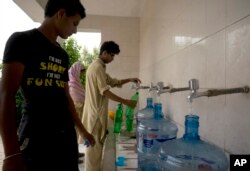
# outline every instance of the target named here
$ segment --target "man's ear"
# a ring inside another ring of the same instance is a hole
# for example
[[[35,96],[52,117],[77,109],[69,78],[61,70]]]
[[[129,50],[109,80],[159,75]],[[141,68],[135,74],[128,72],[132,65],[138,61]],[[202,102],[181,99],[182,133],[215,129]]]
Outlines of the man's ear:
[[[60,9],[59,11],[58,9],[57,16],[59,18],[63,18],[66,14],[66,13],[65,9]]]
[[[109,54],[108,53],[106,50],[104,50],[101,55],[105,56]]]

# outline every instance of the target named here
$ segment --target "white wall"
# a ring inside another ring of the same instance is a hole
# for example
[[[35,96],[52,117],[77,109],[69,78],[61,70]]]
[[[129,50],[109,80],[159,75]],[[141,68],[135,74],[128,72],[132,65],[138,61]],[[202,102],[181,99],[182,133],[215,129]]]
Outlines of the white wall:
[[[177,87],[187,87],[189,79],[194,78],[199,79],[201,92],[211,88],[228,88],[241,87],[250,84],[250,0],[179,0],[175,1],[171,0],[147,0],[140,21],[140,77],[145,85],[154,82],[163,81],[166,85],[170,83]],[[227,153],[242,154],[250,154],[250,128],[249,124],[250,120],[250,94],[239,94],[223,95],[209,98],[203,97],[195,99],[191,105],[187,102],[187,98],[189,91],[170,94],[162,94],[161,97],[165,114],[171,117],[179,126],[179,130],[178,137],[182,136],[183,130],[184,116],[191,112],[200,115],[200,134],[202,138],[223,148]],[[142,91],[141,95],[140,106],[145,106],[146,91]]]

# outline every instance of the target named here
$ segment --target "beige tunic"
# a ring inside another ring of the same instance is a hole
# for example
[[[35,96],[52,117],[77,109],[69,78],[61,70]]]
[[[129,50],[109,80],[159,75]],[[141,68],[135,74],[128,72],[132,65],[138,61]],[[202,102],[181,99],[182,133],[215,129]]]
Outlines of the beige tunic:
[[[107,118],[108,108],[108,98],[103,95],[104,91],[108,90],[111,87],[121,87],[121,81],[116,79],[111,78],[106,72],[106,66],[103,61],[99,58],[91,64],[88,69],[86,75],[86,87],[85,102],[82,120],[82,122],[87,130],[88,132],[92,133],[96,123],[97,123],[98,118],[99,120],[102,128],[101,139],[105,138],[105,136],[107,128],[108,116]]]
[[[96,143],[93,147],[88,147],[85,152],[86,154],[85,158],[84,171],[98,171],[102,170],[102,156],[103,146],[106,136],[107,125],[108,119],[108,98],[102,94],[111,87],[117,86],[121,86],[121,81],[116,79],[111,78],[106,72],[106,67],[101,59],[98,59],[92,63],[89,67],[86,74],[86,89],[84,110],[82,120],[82,122],[89,133],[90,133],[94,136]]]

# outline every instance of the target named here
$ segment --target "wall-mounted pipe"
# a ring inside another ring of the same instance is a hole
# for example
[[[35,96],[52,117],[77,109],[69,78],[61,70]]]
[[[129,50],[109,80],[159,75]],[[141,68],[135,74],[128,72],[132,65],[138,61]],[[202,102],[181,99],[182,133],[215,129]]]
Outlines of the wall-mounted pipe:
[[[169,91],[172,87],[172,85],[164,86],[164,83],[162,82],[158,82],[157,85],[157,94],[159,95],[163,93],[169,92]]]
[[[156,85],[155,87],[154,85],[151,81],[149,91],[153,91],[158,89]]]
[[[151,87],[147,86],[143,86],[138,83],[139,84],[132,84],[131,89],[136,89],[137,92],[139,89],[149,89]]]
[[[191,87],[190,83],[188,87],[175,88],[174,89],[172,85],[170,85],[166,87],[163,86],[163,84],[161,85],[162,84],[158,84],[158,89],[157,94],[159,95],[163,93],[172,93],[176,92],[183,91],[191,90],[190,85]],[[192,83],[192,84],[196,84],[194,83],[196,82]],[[198,89],[197,86],[196,88]]]
[[[193,79],[189,81],[189,84],[191,92],[189,96],[188,97],[188,101],[191,102],[192,102],[193,99],[196,98],[204,96],[210,97],[215,96],[228,94],[241,93],[249,93],[249,87],[247,86],[237,88],[221,89],[211,89],[204,92],[199,92],[197,91],[199,87],[199,81],[195,79]]]

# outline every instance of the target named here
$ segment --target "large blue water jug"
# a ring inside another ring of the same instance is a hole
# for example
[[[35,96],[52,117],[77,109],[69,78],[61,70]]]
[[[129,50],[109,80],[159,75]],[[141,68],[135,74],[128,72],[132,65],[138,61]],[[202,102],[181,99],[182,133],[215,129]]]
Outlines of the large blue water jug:
[[[147,104],[145,108],[139,110],[136,115],[136,121],[137,125],[136,129],[136,133],[137,147],[138,147],[139,138],[139,134],[138,132],[139,126],[141,122],[142,121],[148,119],[152,119],[154,116],[153,98],[152,97],[148,97],[147,100]]]
[[[147,104],[145,108],[139,110],[136,116],[137,124],[138,126],[139,124],[142,120],[149,119],[153,118],[154,112],[153,102],[153,98],[152,97],[148,97],[147,100]]]
[[[159,151],[162,144],[166,143],[168,140],[172,140],[176,138],[177,133],[178,129],[176,125],[169,120],[162,117],[163,116],[162,109],[162,104],[160,103],[156,103],[154,109],[154,118],[141,121],[138,127],[138,134],[139,134],[137,150],[138,152],[138,170],[141,171],[158,171],[157,156],[159,155]]]
[[[199,122],[199,117],[195,115],[186,115],[185,120],[185,133],[183,137],[166,143],[161,147],[159,158],[159,165],[162,171],[228,171],[228,162],[227,158],[222,150],[214,145],[208,143],[200,139],[198,132]]]

